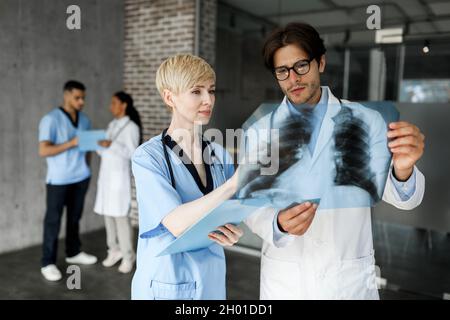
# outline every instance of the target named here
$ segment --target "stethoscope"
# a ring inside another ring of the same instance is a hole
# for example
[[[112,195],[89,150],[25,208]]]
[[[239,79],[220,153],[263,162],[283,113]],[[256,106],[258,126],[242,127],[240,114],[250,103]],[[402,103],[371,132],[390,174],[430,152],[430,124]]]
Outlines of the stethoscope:
[[[221,184],[226,181],[223,164],[221,163],[216,155],[214,150],[211,145],[209,141],[205,139],[202,140],[207,144],[207,146],[210,150],[210,159],[211,159],[210,163],[211,171],[213,178],[214,188],[217,188],[220,181],[219,178],[222,178]],[[165,160],[168,167],[171,181],[171,184],[174,189],[176,189],[176,184],[170,159],[167,150],[165,140],[166,134],[168,129],[167,128],[163,130],[161,137],[161,141],[164,152]],[[220,176],[217,175],[217,169],[220,173]]]

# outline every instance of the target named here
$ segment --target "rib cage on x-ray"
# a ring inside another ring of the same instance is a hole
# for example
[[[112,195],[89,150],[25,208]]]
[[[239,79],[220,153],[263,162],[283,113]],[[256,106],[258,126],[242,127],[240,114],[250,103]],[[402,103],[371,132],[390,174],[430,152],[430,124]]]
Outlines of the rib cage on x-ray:
[[[273,163],[262,164],[259,160],[257,166],[244,167],[240,174],[246,178],[241,179],[240,185],[245,187],[245,192],[239,195],[239,198],[247,198],[255,191],[271,189],[276,182],[277,178],[291,166],[295,163],[300,160],[298,150],[309,143],[311,136],[310,112],[302,114],[294,114],[290,117],[288,117],[278,126],[279,132],[278,146],[279,154],[278,165],[278,170],[276,174],[272,175],[260,175],[261,169],[270,167]],[[273,142],[269,139],[267,150],[271,151]],[[261,149],[257,151],[259,155],[266,151]],[[272,162],[275,160],[270,157]]]
[[[359,187],[367,191],[375,202],[379,200],[376,184],[374,182],[374,175],[371,171],[370,166],[370,147],[369,142],[370,138],[368,134],[368,126],[360,119],[354,116],[352,110],[346,106],[342,106],[340,112],[334,117],[335,125],[334,133],[335,145],[335,155],[336,175],[334,181],[335,184],[345,186],[350,185]]]
[[[342,106],[340,112],[334,117],[335,125],[333,134],[334,138],[335,157],[329,161],[334,161],[336,169],[336,175],[334,179],[334,184],[340,186],[354,186],[359,187],[367,191],[375,202],[379,200],[376,184],[373,180],[374,176],[370,169],[370,151],[368,127],[363,121],[355,116],[350,108]],[[255,166],[243,166],[240,173],[240,186],[244,191],[239,194],[238,198],[243,199],[252,197],[252,192],[272,189],[280,175],[300,159],[298,151],[310,142],[311,134],[311,113],[303,112],[302,115],[296,114],[287,118],[278,126],[279,130],[279,169],[277,173],[272,175],[261,175],[261,169],[270,167],[271,163],[265,165],[260,162]],[[264,152],[265,146],[257,152]],[[269,151],[272,141],[267,146]]]

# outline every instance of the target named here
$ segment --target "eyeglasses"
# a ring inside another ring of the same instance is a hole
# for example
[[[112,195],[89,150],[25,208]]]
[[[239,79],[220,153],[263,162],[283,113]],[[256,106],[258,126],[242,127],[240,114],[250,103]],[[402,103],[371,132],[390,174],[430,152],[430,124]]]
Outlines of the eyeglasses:
[[[274,68],[273,72],[275,76],[279,81],[282,81],[287,80],[290,74],[290,70],[294,70],[294,72],[298,75],[304,75],[308,73],[310,69],[310,62],[314,59],[310,59],[308,60],[300,60],[296,62],[295,62],[293,66],[289,68],[285,66]]]

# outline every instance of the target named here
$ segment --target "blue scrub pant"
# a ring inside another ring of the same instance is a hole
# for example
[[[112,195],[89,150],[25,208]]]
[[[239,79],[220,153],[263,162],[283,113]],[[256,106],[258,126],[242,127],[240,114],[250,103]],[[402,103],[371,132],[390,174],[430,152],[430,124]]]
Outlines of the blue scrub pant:
[[[44,223],[43,254],[41,262],[42,267],[56,263],[58,241],[58,237],[64,206],[67,209],[66,236],[65,240],[67,257],[72,257],[81,252],[81,242],[79,238],[79,222],[81,218],[86,194],[88,189],[90,178],[80,182],[66,185],[46,185],[47,193],[47,208]]]

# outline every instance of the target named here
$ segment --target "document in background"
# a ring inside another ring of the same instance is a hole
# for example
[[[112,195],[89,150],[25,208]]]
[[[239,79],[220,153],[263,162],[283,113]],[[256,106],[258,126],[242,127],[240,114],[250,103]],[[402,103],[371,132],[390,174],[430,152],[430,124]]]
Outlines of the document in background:
[[[77,135],[79,140],[78,143],[78,147],[80,151],[93,151],[98,150],[103,148],[97,143],[101,140],[105,140],[106,138],[106,132],[103,130],[85,130],[83,131],[78,131]]]

